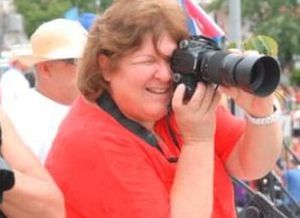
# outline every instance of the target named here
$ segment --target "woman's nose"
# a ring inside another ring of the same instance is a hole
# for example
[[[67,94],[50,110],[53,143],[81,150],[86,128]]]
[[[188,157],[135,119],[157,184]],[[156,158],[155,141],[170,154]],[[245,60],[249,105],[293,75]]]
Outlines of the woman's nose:
[[[155,77],[160,79],[161,80],[168,82],[172,80],[172,73],[170,65],[170,63],[166,61],[161,61],[158,67],[158,69],[155,75]]]

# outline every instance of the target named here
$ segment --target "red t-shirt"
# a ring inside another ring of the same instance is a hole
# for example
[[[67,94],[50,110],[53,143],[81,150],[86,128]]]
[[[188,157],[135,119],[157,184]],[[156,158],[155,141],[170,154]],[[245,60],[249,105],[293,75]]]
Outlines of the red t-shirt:
[[[62,124],[46,163],[47,167],[64,194],[67,214],[68,218],[158,218],[169,218],[169,196],[175,173],[176,163],[172,163],[166,160],[170,157],[178,157],[179,151],[172,140],[164,120],[157,123],[156,130],[165,143],[160,143],[163,153],[156,148],[151,146],[142,139],[134,134],[124,127],[110,115],[95,105],[88,103],[81,96],[73,105],[68,115]],[[217,111],[216,147],[214,185],[214,207],[213,218],[229,218],[236,217],[235,213],[232,183],[224,167],[224,163],[242,132],[244,128],[244,122],[234,117],[221,106]]]

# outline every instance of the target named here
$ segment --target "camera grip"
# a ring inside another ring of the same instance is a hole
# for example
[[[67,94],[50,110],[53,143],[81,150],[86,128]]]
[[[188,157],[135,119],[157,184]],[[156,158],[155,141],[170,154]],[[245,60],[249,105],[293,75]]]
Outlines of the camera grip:
[[[185,88],[184,101],[186,101],[190,100],[194,93],[197,85],[197,80],[193,74],[183,74],[185,75],[178,73],[174,73],[174,77],[173,79],[176,85],[182,84],[181,83],[185,85]]]

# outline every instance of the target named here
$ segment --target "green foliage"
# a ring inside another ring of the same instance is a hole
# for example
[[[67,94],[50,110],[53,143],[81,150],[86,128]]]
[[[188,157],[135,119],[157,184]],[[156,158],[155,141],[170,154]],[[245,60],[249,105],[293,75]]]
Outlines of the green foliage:
[[[58,17],[62,17],[63,13],[67,10],[68,7],[70,7],[70,3],[68,2],[62,2],[59,0],[52,0],[50,5],[48,1],[44,0],[44,1],[33,0],[15,0],[15,3],[19,12],[20,13],[24,16],[25,24],[25,28],[28,35],[31,35],[36,28],[38,26],[42,23],[53,18]]]
[[[209,4],[211,5],[208,5],[207,9],[208,11],[212,11],[217,9],[218,10],[225,7],[226,6],[227,6],[226,2],[223,1],[225,0],[214,0]]]
[[[235,48],[239,47],[242,51],[251,50],[255,50],[259,52],[261,54],[269,55],[270,56],[277,57],[278,53],[278,45],[276,41],[271,37],[263,35],[259,35],[257,36],[253,36],[245,40],[238,46],[238,43],[236,42],[232,42],[226,46],[229,50],[231,48]]]
[[[276,41],[272,38],[271,37],[262,35],[257,35],[259,36],[254,36],[249,38],[243,42],[243,46],[244,50],[255,50],[262,54],[266,54],[267,55],[276,57],[278,54],[278,45]]]
[[[101,8],[97,8],[96,1],[94,0],[15,0],[15,4],[18,12],[24,16],[25,25],[25,29],[28,36],[30,36],[39,25],[44,22],[55,18],[62,17],[67,10],[73,6],[77,6],[81,12],[86,12],[99,13],[107,8],[112,2],[112,0],[101,0]]]
[[[296,70],[294,70],[291,75],[290,82],[291,80],[291,85],[293,85],[300,86],[300,69]]]

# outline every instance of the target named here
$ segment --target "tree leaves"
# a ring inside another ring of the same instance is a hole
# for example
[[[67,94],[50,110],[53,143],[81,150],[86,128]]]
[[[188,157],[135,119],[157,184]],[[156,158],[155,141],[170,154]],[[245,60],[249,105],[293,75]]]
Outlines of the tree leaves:
[[[25,28],[28,38],[40,24],[47,21],[51,20],[55,18],[63,17],[65,12],[70,8],[75,6],[79,8],[80,12],[91,12],[96,13],[104,10],[111,4],[113,0],[101,0],[101,9],[96,8],[95,0],[14,0],[18,12],[23,15],[24,19]]]
[[[244,50],[255,50],[262,54],[264,54],[275,57],[278,55],[278,45],[276,41],[272,38],[268,36],[263,35],[259,35],[257,36],[253,36],[243,42],[243,46]]]

